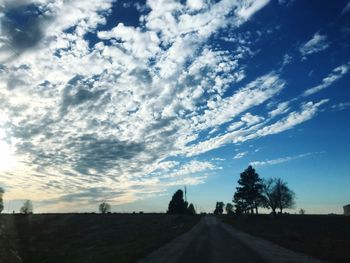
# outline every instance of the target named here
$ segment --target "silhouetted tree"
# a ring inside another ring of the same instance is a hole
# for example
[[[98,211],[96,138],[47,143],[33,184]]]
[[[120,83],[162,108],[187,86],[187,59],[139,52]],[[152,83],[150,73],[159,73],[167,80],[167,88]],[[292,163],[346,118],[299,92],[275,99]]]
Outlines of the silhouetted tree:
[[[264,181],[263,186],[263,193],[265,197],[265,201],[266,207],[271,209],[273,214],[276,214],[276,211],[277,207],[280,211],[281,214],[283,211],[283,209],[290,208],[294,207],[295,201],[294,203],[295,195],[293,191],[289,189],[286,182],[279,178],[271,178],[269,179]]]
[[[99,211],[103,214],[107,213],[111,211],[111,207],[110,204],[109,204],[106,202],[102,202],[99,206]]]
[[[263,194],[265,197],[265,202],[266,208],[270,208],[271,209],[273,214],[275,215],[276,213],[276,209],[278,205],[278,198],[276,194],[276,186],[275,188],[277,178],[270,178],[268,179],[263,181]]]
[[[301,215],[304,215],[305,213],[305,211],[302,207],[299,211],[300,216]]]
[[[179,189],[179,190],[176,191],[172,197],[172,200],[169,202],[167,214],[186,214],[187,210],[187,206],[188,206],[187,202],[184,201],[183,196],[183,191]]]
[[[196,213],[195,209],[192,203],[191,202],[187,209],[188,214],[193,215],[197,214]]]
[[[233,214],[233,210],[234,206],[230,203],[227,203],[225,207],[226,213],[229,214]]]
[[[245,213],[249,213],[251,210],[248,205],[248,204],[245,200],[242,193],[240,192],[236,192],[234,195],[233,201],[235,209],[235,213],[238,215]]]
[[[4,207],[3,204],[3,200],[2,195],[3,197],[4,192],[3,188],[0,187],[0,214],[2,212]]]
[[[294,207],[295,203],[294,198],[295,200],[295,195],[293,191],[286,185],[288,184],[281,179],[279,177],[276,181],[276,193],[278,205],[281,214],[283,211],[283,209],[292,208]]]
[[[216,206],[214,212],[215,215],[222,215],[223,213],[224,203],[222,202],[216,202]]]
[[[26,200],[23,205],[20,209],[20,212],[24,214],[32,214],[33,212],[33,205],[31,201],[30,200]]]
[[[234,195],[233,200],[236,206],[236,210],[239,212],[244,213],[249,211],[254,214],[254,208],[256,213],[258,213],[258,207],[264,206],[264,196],[262,195],[262,191],[263,187],[262,182],[255,170],[252,166],[248,166],[248,167],[244,172],[240,174],[240,178],[238,181],[239,187],[237,187]]]

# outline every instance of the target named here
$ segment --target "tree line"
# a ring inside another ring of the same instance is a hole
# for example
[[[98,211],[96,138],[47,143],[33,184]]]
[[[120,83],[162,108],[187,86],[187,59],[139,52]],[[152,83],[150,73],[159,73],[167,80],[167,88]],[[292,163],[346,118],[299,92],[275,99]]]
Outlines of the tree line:
[[[271,209],[271,213],[276,215],[277,211],[282,214],[284,209],[293,208],[295,204],[295,193],[289,188],[287,183],[280,178],[261,179],[259,175],[251,165],[240,174],[238,182],[238,186],[233,196],[233,200],[234,205],[227,203],[225,209],[227,214],[258,214],[258,208],[264,208]],[[215,207],[214,214],[222,214],[224,209],[224,202],[217,202]],[[302,212],[305,213],[304,209]]]
[[[275,215],[278,213],[283,213],[283,209],[293,208],[295,204],[295,193],[289,188],[287,183],[280,178],[261,179],[259,175],[253,167],[250,164],[240,175],[238,182],[238,186],[233,196],[232,204],[228,202],[225,206],[224,202],[216,202],[215,208],[213,213],[220,216],[225,210],[227,214],[234,214],[238,215],[243,214],[258,214],[259,208],[271,209],[271,213]],[[169,203],[167,213],[170,214],[197,214],[192,204],[189,205],[183,198],[183,191],[179,189],[174,194],[170,202]],[[304,209],[299,213],[304,214]]]
[[[238,182],[238,186],[233,196],[233,204],[229,203],[225,204],[222,202],[216,202],[214,214],[222,215],[225,208],[227,214],[258,214],[258,208],[264,208],[271,209],[272,214],[283,213],[283,209],[293,208],[295,204],[295,193],[288,187],[287,183],[280,178],[261,179],[259,175],[251,165],[240,174]],[[180,189],[174,193],[170,202],[169,203],[167,213],[170,214],[187,214],[192,215],[197,214],[193,204],[184,200],[183,195],[183,191]],[[33,205],[30,200],[26,200],[20,209],[20,213],[27,214],[33,213]],[[103,214],[111,212],[111,205],[106,202],[103,202],[99,204],[98,210]],[[0,214],[4,209],[3,200],[4,189],[0,187]],[[304,214],[304,209],[299,213]]]

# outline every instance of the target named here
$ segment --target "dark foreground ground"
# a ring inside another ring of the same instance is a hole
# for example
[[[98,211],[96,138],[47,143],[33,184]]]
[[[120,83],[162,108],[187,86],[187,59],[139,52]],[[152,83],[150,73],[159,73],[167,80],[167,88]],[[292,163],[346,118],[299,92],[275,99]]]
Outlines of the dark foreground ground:
[[[301,252],[308,255],[331,262],[350,262],[350,217],[330,215],[286,215],[275,217],[276,218],[266,215],[260,215],[256,216],[250,216],[232,217],[222,216],[221,219],[235,228],[244,231],[253,235],[258,236],[292,250]]]
[[[104,215],[96,214],[36,214],[27,216],[21,215],[0,215],[0,263],[22,262],[27,263],[40,263],[45,262],[54,263],[97,262],[101,263],[108,262],[134,262],[160,246],[192,228],[200,218],[196,216],[175,216],[156,214],[108,214]]]
[[[212,216],[207,216],[201,220],[199,224],[197,225],[189,232],[142,259],[139,263],[194,263],[198,262],[203,263],[228,263],[235,262],[240,263],[244,262],[255,263],[262,263],[267,262],[253,250],[244,244],[224,228],[222,223],[216,218]]]

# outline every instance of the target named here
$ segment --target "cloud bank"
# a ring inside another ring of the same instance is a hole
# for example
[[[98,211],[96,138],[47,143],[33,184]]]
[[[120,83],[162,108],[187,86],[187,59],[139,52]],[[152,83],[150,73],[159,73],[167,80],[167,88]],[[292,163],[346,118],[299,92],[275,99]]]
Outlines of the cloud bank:
[[[327,100],[302,102],[295,109],[286,102],[282,102],[273,110],[262,115],[254,113],[255,108],[264,106],[286,88],[286,81],[273,69],[252,79],[248,78],[244,61],[254,55],[249,49],[249,43],[240,40],[230,50],[212,45],[212,39],[221,39],[222,29],[234,32],[248,21],[270,1],[264,0],[239,1],[223,0],[210,4],[206,1],[161,1],[149,0],[140,10],[139,26],[132,26],[122,22],[112,23],[108,20],[114,3],[110,1],[3,1],[1,5],[0,74],[0,128],[9,153],[19,164],[13,169],[1,172],[2,183],[8,187],[8,197],[39,199],[38,194],[53,202],[85,205],[95,201],[108,200],[116,204],[129,202],[164,192],[169,186],[203,183],[209,175],[220,169],[213,161],[196,159],[199,155],[228,144],[239,143],[285,131],[316,116],[320,108]],[[325,49],[328,44],[324,36],[317,34],[300,49],[303,55],[308,55]],[[14,14],[19,14],[28,22],[25,27],[14,20]],[[324,87],[330,81],[324,80]]]

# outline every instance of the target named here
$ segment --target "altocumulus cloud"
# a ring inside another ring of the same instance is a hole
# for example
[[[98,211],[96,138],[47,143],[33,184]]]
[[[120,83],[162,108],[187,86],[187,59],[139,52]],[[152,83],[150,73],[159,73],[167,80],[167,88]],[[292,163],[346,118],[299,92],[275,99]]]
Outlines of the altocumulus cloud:
[[[19,164],[15,170],[2,172],[2,183],[8,186],[8,197],[27,198],[28,192],[33,193],[32,198],[39,201],[43,196],[51,201],[45,205],[71,203],[86,205],[92,201],[107,199],[114,203],[124,203],[164,192],[168,186],[203,183],[209,175],[219,169],[214,162],[193,160],[193,157],[230,143],[237,143],[285,131],[315,116],[325,100],[319,102],[303,101],[298,109],[292,109],[286,101],[263,117],[250,112],[254,107],[263,105],[276,96],[287,86],[284,80],[273,70],[250,81],[240,84],[247,77],[243,60],[255,55],[249,50],[249,42],[237,41],[232,51],[214,47],[209,39],[222,38],[219,33],[223,28],[234,32],[270,1],[264,0],[252,0],[240,1],[224,0],[210,4],[206,1],[182,3],[178,1],[147,1],[145,6],[137,8],[141,14],[138,27],[117,22],[109,28],[99,29],[106,24],[110,10],[115,3],[111,1],[76,1],[22,0],[24,1],[1,1],[0,78],[0,130],[6,132],[6,141]],[[307,55],[325,48],[325,39],[316,34],[313,40],[302,49],[303,54]],[[13,18],[15,14],[28,21],[25,27]],[[183,163],[172,161],[176,157],[181,157],[188,161]],[[217,129],[225,130],[221,134],[209,133]],[[226,93],[231,86],[237,87],[232,93]]]

